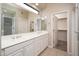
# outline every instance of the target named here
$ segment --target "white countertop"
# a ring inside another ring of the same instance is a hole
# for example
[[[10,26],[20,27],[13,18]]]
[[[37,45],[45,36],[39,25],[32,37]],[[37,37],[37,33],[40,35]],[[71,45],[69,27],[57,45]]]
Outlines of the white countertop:
[[[34,38],[48,33],[47,31],[38,31],[40,32],[35,32],[25,33],[13,35],[2,36],[1,41],[1,49],[3,49],[11,46],[25,41],[29,40]],[[17,37],[19,38],[16,38]]]

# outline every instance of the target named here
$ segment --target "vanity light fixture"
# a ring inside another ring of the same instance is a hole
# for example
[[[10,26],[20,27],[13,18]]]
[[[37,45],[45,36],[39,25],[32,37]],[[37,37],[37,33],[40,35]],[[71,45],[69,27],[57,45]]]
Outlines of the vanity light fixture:
[[[39,11],[33,7],[26,3],[17,3],[17,5],[23,8],[24,8],[24,9],[37,14],[39,13]]]

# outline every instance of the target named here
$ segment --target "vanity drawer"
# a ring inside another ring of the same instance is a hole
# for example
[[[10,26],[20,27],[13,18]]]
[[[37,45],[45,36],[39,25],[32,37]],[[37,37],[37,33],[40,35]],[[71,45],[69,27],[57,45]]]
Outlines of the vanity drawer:
[[[5,49],[5,55],[7,55],[11,54],[20,49],[23,48],[23,47],[28,45],[32,43],[34,41],[32,40],[28,40],[30,41],[23,42],[18,44]]]

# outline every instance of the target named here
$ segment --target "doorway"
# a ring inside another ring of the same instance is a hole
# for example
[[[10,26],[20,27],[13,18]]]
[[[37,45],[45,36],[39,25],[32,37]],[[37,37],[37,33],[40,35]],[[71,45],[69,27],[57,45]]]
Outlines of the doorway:
[[[67,12],[66,11],[55,13],[53,15],[53,48],[59,49],[60,50],[68,52],[67,51],[68,47],[67,49],[68,44],[67,35],[68,37],[67,33],[68,35],[68,29],[67,31],[68,27],[68,25],[67,21],[68,23]]]

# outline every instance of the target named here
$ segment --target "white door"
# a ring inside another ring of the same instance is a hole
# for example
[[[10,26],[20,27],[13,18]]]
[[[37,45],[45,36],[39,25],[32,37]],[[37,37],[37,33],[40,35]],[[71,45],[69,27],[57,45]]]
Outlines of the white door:
[[[0,12],[0,56],[1,54],[1,10]],[[0,5],[0,11],[1,9],[1,3]]]
[[[73,50],[73,55],[79,55],[79,4],[76,4],[75,8],[76,6],[75,11],[75,20],[73,22],[74,25],[73,30],[74,30],[73,33],[73,47],[74,45]],[[75,39],[75,40],[74,41],[74,39]]]
[[[79,55],[79,4],[76,4],[75,7],[75,12],[73,16],[74,17],[75,16],[74,20],[73,18],[72,21],[72,31],[73,29],[72,34],[72,55],[76,55],[75,56]]]
[[[79,55],[79,4],[76,5],[78,6],[77,13],[77,19],[76,17],[77,21],[77,34],[78,46],[78,57]]]

